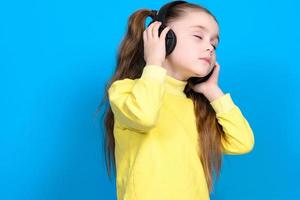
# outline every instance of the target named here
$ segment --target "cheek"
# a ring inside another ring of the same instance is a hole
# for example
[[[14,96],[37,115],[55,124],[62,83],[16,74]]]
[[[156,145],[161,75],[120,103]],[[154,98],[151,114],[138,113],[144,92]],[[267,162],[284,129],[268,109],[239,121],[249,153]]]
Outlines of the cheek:
[[[190,47],[189,44],[182,41],[177,41],[176,46],[173,52],[173,57],[176,57],[177,59],[186,60],[193,52]]]
[[[189,41],[189,42],[180,43],[178,46],[178,56],[185,60],[187,63],[190,60],[194,60],[196,58],[200,56],[200,52],[201,52],[199,48],[193,42]]]
[[[212,61],[215,65],[216,61],[216,54],[214,53],[212,57]]]
[[[179,37],[177,38],[176,49],[178,46],[178,49],[182,52],[190,52],[190,53],[194,51],[197,46],[195,41],[191,38],[186,36],[181,36],[183,37]]]

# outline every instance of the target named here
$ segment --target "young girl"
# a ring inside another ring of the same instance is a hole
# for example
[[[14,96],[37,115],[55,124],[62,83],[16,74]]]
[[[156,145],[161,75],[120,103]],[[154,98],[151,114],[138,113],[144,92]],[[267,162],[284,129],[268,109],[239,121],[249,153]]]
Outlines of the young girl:
[[[121,44],[118,54],[116,72],[107,87],[106,95],[109,99],[109,106],[105,118],[106,133],[105,142],[105,156],[109,177],[111,166],[111,160],[116,171],[116,187],[118,200],[207,200],[213,189],[213,170],[219,176],[223,154],[242,154],[250,152],[254,145],[254,135],[247,121],[238,107],[234,103],[229,93],[224,94],[218,83],[220,67],[216,60],[216,48],[219,42],[219,28],[215,17],[205,8],[192,3],[182,2],[168,9],[164,19],[166,27],[159,33],[159,27],[163,24],[155,20],[145,29],[145,20],[149,16],[155,19],[157,15],[156,10],[141,9],[132,14],[129,19],[127,33]],[[171,30],[175,33],[177,41],[174,49],[168,56],[166,52],[166,35]],[[193,84],[190,78],[207,76],[211,71],[213,72],[208,80]]]

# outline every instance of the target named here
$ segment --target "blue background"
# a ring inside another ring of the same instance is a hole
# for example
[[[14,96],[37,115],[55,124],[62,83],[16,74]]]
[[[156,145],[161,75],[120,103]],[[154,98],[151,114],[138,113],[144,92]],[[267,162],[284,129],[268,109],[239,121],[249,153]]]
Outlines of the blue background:
[[[166,1],[111,1],[105,2],[88,0],[84,1],[16,1],[12,0],[0,2],[0,106],[1,113],[0,140],[0,200],[83,199],[115,199],[115,180],[110,182],[106,174],[103,157],[102,140],[103,128],[100,124],[101,115],[96,115],[96,109],[103,96],[105,84],[114,71],[117,48],[124,34],[129,15],[140,8],[159,9]],[[255,147],[250,154],[233,156],[225,155],[220,179],[215,186],[217,191],[210,197],[214,200],[257,200],[264,199],[273,200],[300,199],[299,181],[300,175],[300,161],[299,106],[299,32],[299,4],[296,0],[268,1],[211,1],[192,1],[201,4],[213,12],[219,21],[221,42],[217,51],[218,61],[221,66],[219,83],[224,92],[229,92],[249,122],[255,134]]]

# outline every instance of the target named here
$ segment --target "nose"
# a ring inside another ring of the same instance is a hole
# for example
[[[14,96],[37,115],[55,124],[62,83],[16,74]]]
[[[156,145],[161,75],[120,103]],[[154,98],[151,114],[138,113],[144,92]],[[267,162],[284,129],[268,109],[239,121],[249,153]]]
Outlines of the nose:
[[[209,45],[206,49],[207,52],[208,50],[210,57],[212,55],[215,49],[214,48],[210,43]]]
[[[206,49],[206,51],[209,51],[210,55],[213,53],[214,49],[212,45],[210,44],[209,43]]]
[[[207,48],[207,52],[208,50],[211,57],[212,56],[214,48],[213,50],[213,47],[209,47],[211,48]]]

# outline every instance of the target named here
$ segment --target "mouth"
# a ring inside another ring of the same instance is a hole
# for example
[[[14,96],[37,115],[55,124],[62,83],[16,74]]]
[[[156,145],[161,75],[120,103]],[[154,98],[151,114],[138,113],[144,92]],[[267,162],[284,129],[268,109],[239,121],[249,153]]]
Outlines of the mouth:
[[[199,58],[199,59],[204,61],[210,65],[211,64],[211,60],[208,58]]]

